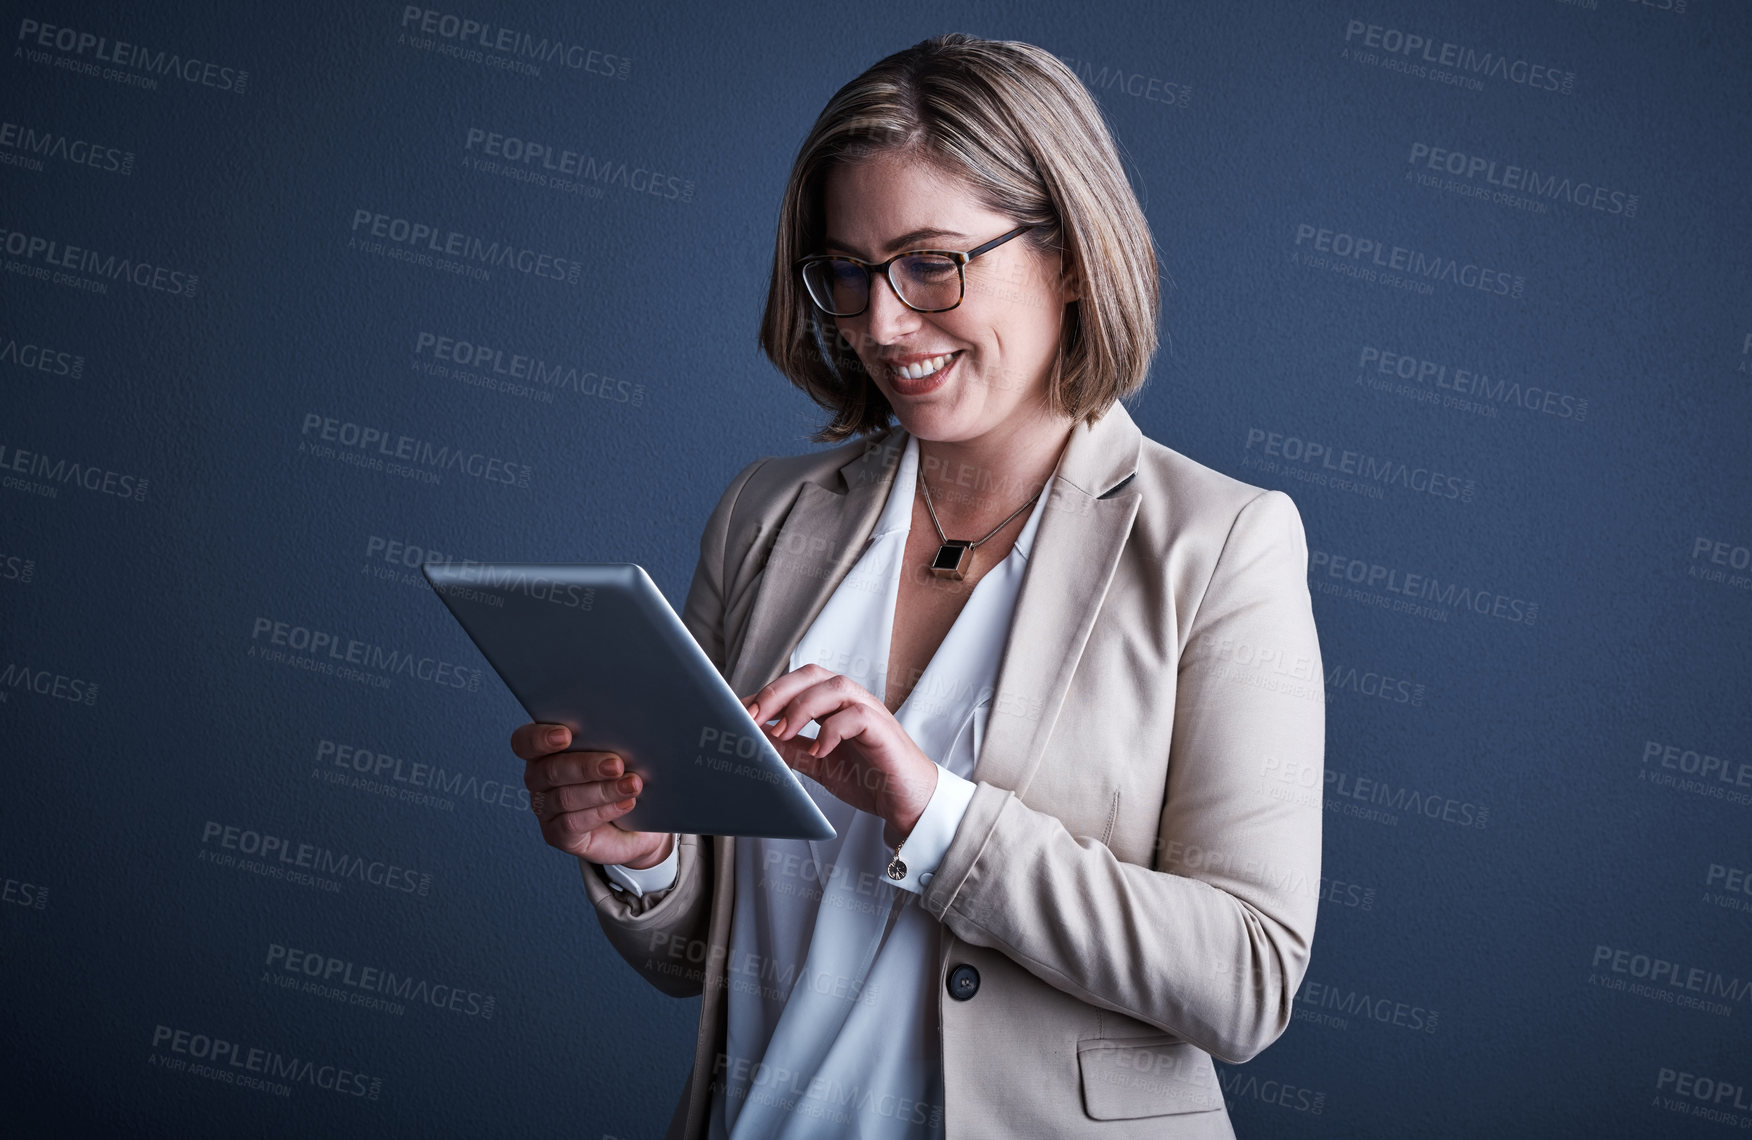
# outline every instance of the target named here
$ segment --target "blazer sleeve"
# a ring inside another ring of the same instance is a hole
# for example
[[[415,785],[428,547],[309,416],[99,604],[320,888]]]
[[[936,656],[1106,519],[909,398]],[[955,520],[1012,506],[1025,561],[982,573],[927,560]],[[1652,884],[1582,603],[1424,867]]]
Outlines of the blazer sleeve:
[[[592,862],[578,858],[585,888],[608,940],[623,959],[661,991],[679,998],[703,993],[703,973],[714,882],[710,837],[683,833],[678,836],[676,877],[673,885],[638,896],[614,890]],[[722,495],[702,533],[699,558],[682,612],[682,621],[721,675],[725,674],[723,614],[731,520],[739,496],[764,458],[745,466]]]
[[[1012,791],[981,781],[922,904],[962,940],[1001,951],[1047,983],[1086,1002],[1159,1027],[1228,1062],[1248,1061],[1283,1033],[1308,962],[1318,905],[1325,718],[1323,676],[1306,577],[1307,549],[1300,515],[1288,495],[1267,490],[1246,503],[1237,514],[1189,625],[1177,666],[1167,784],[1152,866],[1123,862],[1096,839],[1073,837],[1057,817],[1024,804]],[[1262,660],[1307,663],[1295,669],[1306,683],[1283,685],[1279,669],[1258,667]]]

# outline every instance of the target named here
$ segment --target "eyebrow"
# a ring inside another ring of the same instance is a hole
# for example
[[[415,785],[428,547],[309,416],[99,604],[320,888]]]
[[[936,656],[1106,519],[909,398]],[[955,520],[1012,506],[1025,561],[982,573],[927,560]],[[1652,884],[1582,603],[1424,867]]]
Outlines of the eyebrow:
[[[892,240],[885,248],[891,249],[904,248],[915,242],[929,238],[948,238],[965,239],[968,235],[961,232],[930,227],[925,227],[911,231]],[[859,258],[865,258],[869,256],[852,244],[829,236],[826,240],[827,246],[844,250]]]

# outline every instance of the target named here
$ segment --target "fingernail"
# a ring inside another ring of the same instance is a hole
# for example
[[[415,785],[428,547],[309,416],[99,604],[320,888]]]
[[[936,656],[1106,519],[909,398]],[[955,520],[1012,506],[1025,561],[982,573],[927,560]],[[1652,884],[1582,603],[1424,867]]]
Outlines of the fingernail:
[[[556,728],[549,731],[546,738],[549,745],[554,746],[560,746],[566,741],[566,730],[561,728]]]
[[[621,774],[623,767],[621,761],[617,758],[612,758],[604,763],[603,768],[603,774],[605,778],[612,778]]]
[[[782,737],[787,723],[787,718],[781,717],[771,731],[775,737]]]
[[[636,776],[629,775],[618,781],[617,788],[620,792],[629,794],[637,791],[638,785],[638,781]]]

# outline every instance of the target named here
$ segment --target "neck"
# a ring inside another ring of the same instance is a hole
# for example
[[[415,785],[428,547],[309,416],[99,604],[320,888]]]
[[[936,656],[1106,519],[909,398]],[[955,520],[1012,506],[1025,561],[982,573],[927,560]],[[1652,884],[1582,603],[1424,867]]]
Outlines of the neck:
[[[928,484],[934,509],[948,533],[979,528],[981,533],[1042,491],[1057,465],[1076,423],[1071,418],[1043,415],[1017,423],[1008,423],[977,437],[952,441],[918,438],[919,478]]]

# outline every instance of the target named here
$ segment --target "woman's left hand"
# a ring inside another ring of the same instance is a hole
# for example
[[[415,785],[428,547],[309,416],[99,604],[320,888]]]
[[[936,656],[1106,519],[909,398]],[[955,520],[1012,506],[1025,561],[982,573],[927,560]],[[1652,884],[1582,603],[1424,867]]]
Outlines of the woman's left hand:
[[[882,701],[848,677],[811,663],[781,676],[743,702],[788,765],[822,784],[834,797],[886,821],[884,840],[891,847],[909,835],[936,788],[938,767],[913,741]],[[812,719],[820,725],[817,739],[797,738],[798,731]],[[779,717],[775,726],[763,723]]]

